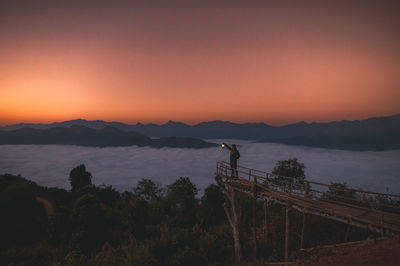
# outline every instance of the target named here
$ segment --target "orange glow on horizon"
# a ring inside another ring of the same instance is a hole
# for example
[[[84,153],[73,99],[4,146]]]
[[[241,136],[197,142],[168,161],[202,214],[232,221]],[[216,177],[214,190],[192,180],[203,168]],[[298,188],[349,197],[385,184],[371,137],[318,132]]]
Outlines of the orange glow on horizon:
[[[75,14],[77,22],[71,22],[68,16],[51,17],[53,23],[44,23],[39,8],[37,17],[30,18],[32,24],[28,30],[22,22],[24,16],[7,17],[5,26],[0,31],[5,41],[0,44],[0,125],[24,122],[52,122],[81,118],[91,120],[119,121],[129,123],[164,123],[169,120],[180,121],[190,124],[213,120],[229,120],[235,122],[265,122],[274,126],[301,121],[318,122],[349,119],[359,119],[400,113],[400,67],[399,38],[396,34],[398,18],[383,21],[380,13],[365,15],[356,8],[344,13],[340,8],[332,14],[309,16],[307,9],[290,8],[283,11],[291,13],[286,16],[250,6],[244,11],[233,5],[225,10],[222,17],[218,7],[203,7],[197,11],[176,14],[176,8],[162,9],[144,7],[138,11],[116,7],[99,18],[96,13]],[[77,28],[78,21],[84,26]],[[262,12],[270,12],[268,17]]]

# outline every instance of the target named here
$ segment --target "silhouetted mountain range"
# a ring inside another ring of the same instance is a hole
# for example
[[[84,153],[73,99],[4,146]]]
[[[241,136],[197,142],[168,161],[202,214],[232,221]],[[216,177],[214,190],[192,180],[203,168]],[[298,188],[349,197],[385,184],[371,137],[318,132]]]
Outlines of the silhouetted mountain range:
[[[275,136],[267,136],[261,139],[262,142],[272,142],[291,145],[302,145],[306,146],[360,151],[367,150],[381,150],[400,149],[400,115],[393,115],[395,116],[372,118],[363,120],[322,123],[299,123],[282,127],[278,130],[280,135],[279,137]]]
[[[157,147],[157,148],[166,147],[195,148],[203,148],[216,146],[216,144],[207,142],[200,139],[179,137],[168,137],[157,139],[152,139],[142,134],[134,132],[125,132],[119,129],[113,127],[107,126],[102,129],[95,129],[80,125],[73,125],[69,127],[56,127],[45,129],[38,129],[29,127],[25,127],[13,130],[0,131],[0,145],[13,144],[57,144],[68,145],[91,146],[101,147],[112,146],[132,146],[130,145]]]
[[[80,125],[96,129],[102,129],[110,126],[126,132],[135,132],[154,137],[185,137],[205,139],[237,139],[252,140],[262,142],[271,142],[292,145],[304,145],[308,146],[352,150],[377,150],[400,149],[400,114],[392,116],[372,118],[362,120],[333,122],[323,123],[310,123],[302,122],[281,126],[273,126],[263,123],[245,123],[241,124],[224,121],[218,121],[202,122],[192,126],[183,123],[171,121],[161,125],[155,124],[146,124],[138,123],[134,125],[130,125],[118,122],[106,122],[101,120],[93,121],[89,121],[80,119],[48,124],[20,124],[5,126],[1,130],[13,130],[25,127],[31,127],[41,129],[46,129],[56,127],[68,127],[72,125]]]

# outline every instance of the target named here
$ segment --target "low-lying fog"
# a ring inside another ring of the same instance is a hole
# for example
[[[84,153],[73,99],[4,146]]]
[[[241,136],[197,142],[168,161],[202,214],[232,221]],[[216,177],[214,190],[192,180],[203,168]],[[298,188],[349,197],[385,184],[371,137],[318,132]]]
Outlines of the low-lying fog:
[[[229,150],[220,148],[194,149],[166,148],[158,149],[146,147],[113,147],[103,148],[51,145],[8,145],[0,147],[0,173],[20,174],[24,177],[45,186],[54,186],[69,189],[68,174],[75,166],[84,163],[93,176],[93,183],[111,185],[120,191],[131,190],[141,178],[148,178],[164,185],[170,184],[179,177],[188,176],[202,192],[205,187],[214,182],[214,174],[217,161],[229,160]],[[400,151],[366,152],[360,152],[344,151],[281,145],[269,143],[253,143],[245,141],[228,140],[227,143],[237,143],[241,156],[239,160],[239,165],[266,171],[271,171],[278,161],[294,157],[306,165],[306,175],[309,180],[327,183],[332,182],[347,182],[350,187],[383,192],[400,194]]]

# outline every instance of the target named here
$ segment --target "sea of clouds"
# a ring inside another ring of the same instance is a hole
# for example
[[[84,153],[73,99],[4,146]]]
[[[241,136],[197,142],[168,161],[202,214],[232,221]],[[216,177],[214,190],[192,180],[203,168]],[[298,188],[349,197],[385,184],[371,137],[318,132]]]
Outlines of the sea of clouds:
[[[78,165],[84,163],[93,176],[93,183],[111,185],[120,191],[131,190],[141,178],[147,178],[165,186],[170,184],[180,177],[189,177],[200,190],[200,195],[208,185],[214,182],[214,175],[217,161],[229,160],[229,151],[220,147],[201,149],[163,148],[159,149],[147,147],[111,147],[103,148],[55,145],[5,145],[0,147],[0,173],[20,174],[24,177],[45,186],[54,186],[69,189],[69,172]],[[350,187],[376,191],[400,194],[400,151],[362,152],[345,151],[282,145],[269,143],[253,143],[248,141],[230,140],[224,140],[228,143],[236,143],[241,154],[239,165],[271,172],[278,161],[295,157],[306,166],[306,175],[309,180],[326,183],[333,182],[346,182]],[[215,143],[223,140],[214,140]]]

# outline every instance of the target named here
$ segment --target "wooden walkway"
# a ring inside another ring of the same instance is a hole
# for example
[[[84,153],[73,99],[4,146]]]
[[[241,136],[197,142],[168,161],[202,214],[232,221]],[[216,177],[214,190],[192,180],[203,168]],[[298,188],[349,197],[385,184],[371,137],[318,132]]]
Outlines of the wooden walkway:
[[[400,195],[381,193],[361,190],[349,189],[340,189],[331,185],[288,177],[279,176],[269,173],[240,166],[236,169],[238,173],[232,176],[232,170],[227,162],[218,162],[215,177],[218,184],[226,189],[229,188],[249,194],[256,198],[260,198],[273,201],[290,207],[307,214],[312,214],[321,216],[384,235],[392,235],[400,233]]]

